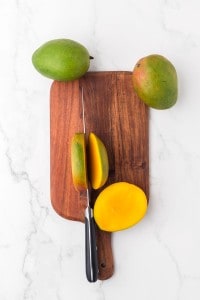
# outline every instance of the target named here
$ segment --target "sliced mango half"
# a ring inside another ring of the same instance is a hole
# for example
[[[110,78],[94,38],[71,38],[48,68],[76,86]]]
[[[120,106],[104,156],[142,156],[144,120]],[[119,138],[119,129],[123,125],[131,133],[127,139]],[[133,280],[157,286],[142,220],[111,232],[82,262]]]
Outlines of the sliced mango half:
[[[88,184],[87,179],[87,166],[86,151],[86,147],[85,134],[83,133],[75,133],[75,134],[72,139],[71,144],[71,159],[72,177],[74,186],[77,191],[82,191],[86,189],[87,189]]]
[[[99,195],[96,200],[94,207],[94,218],[98,226],[102,230],[112,232],[126,229],[136,224],[143,218],[146,213],[147,209],[147,199],[145,194],[143,190],[136,185],[125,182],[117,182],[105,188]]]
[[[103,186],[107,180],[108,179],[109,167],[108,157],[106,148],[104,144],[94,133],[90,133],[89,135],[88,144],[88,164],[89,178],[93,189],[97,189]]]
[[[86,145],[85,134],[83,133],[75,133],[72,139],[71,146],[71,159],[72,173],[73,183],[77,191],[85,190],[88,186],[88,177],[89,175],[89,180],[93,189],[97,189],[103,186],[107,180],[109,171],[109,167],[107,151],[103,143],[94,133],[90,133],[88,140],[88,145]],[[88,166],[88,172],[86,171]]]

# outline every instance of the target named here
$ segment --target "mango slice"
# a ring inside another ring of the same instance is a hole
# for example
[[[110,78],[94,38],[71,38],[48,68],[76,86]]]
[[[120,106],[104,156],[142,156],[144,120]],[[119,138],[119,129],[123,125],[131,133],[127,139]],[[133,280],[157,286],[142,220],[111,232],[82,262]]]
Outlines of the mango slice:
[[[143,190],[136,185],[125,182],[117,182],[105,188],[99,195],[96,200],[94,207],[94,218],[97,224],[101,230],[112,232],[126,229],[134,225],[140,221],[144,216],[147,210],[147,199],[145,194]]]
[[[88,157],[89,175],[90,181],[93,189],[97,189],[103,186],[107,180],[108,176],[109,169],[109,165],[107,151],[104,144],[103,143],[94,133],[90,133],[89,135],[88,146]]]
[[[72,139],[71,146],[71,159],[72,177],[75,189],[78,191],[81,191],[86,189],[88,185],[87,178],[87,166],[86,153],[86,149],[85,134],[83,133],[75,133],[75,134]]]

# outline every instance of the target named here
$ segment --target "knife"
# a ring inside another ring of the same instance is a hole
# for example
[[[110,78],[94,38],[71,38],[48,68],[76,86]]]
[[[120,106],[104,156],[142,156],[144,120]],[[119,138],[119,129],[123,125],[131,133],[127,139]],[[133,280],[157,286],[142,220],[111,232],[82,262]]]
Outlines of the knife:
[[[96,282],[98,277],[98,265],[97,252],[96,239],[95,226],[95,222],[93,216],[93,210],[91,207],[91,193],[90,184],[87,176],[87,187],[86,191],[87,197],[87,206],[85,210],[85,260],[86,276],[88,281],[91,282]],[[85,114],[84,99],[83,90],[83,86],[82,88],[81,98],[82,106],[82,112],[83,128],[83,132],[86,139],[86,129]]]

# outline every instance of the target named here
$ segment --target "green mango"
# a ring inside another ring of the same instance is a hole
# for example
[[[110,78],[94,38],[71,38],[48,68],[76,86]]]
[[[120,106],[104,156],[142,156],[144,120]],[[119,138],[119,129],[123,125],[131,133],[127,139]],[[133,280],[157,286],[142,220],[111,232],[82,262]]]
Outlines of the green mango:
[[[162,56],[157,54],[155,54],[144,57],[138,61],[133,70],[133,86],[135,91],[140,99],[147,105],[153,108],[158,109],[166,109],[172,107],[176,103],[178,95],[178,83],[176,69],[169,60]]]
[[[77,42],[69,39],[56,39],[47,42],[40,47],[33,53],[32,58],[32,62],[37,71],[43,75],[47,77],[55,80],[64,81],[69,81],[77,79],[84,75],[87,71],[89,69],[91,56],[89,54],[88,50],[84,46]]]

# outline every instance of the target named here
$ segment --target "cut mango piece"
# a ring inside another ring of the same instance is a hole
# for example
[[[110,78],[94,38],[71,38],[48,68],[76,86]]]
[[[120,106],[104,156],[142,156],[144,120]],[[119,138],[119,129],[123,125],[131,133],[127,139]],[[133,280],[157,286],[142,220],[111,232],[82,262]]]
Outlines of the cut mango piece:
[[[85,134],[83,133],[75,133],[75,134],[72,139],[71,146],[71,159],[72,175],[74,186],[77,191],[81,191],[86,189],[88,185],[87,178],[87,166],[86,153],[86,149]]]
[[[94,133],[90,133],[89,135],[88,146],[88,158],[89,176],[91,184],[93,189],[97,189],[103,186],[107,180],[108,176],[109,168],[108,158],[107,151],[104,144],[103,143]]]
[[[125,182],[119,182],[110,185],[103,190],[99,195],[96,200],[94,207],[94,217],[97,224],[101,230],[112,232],[126,229],[134,225],[140,221],[144,216],[147,210],[147,199],[145,194],[143,190],[136,185]]]

